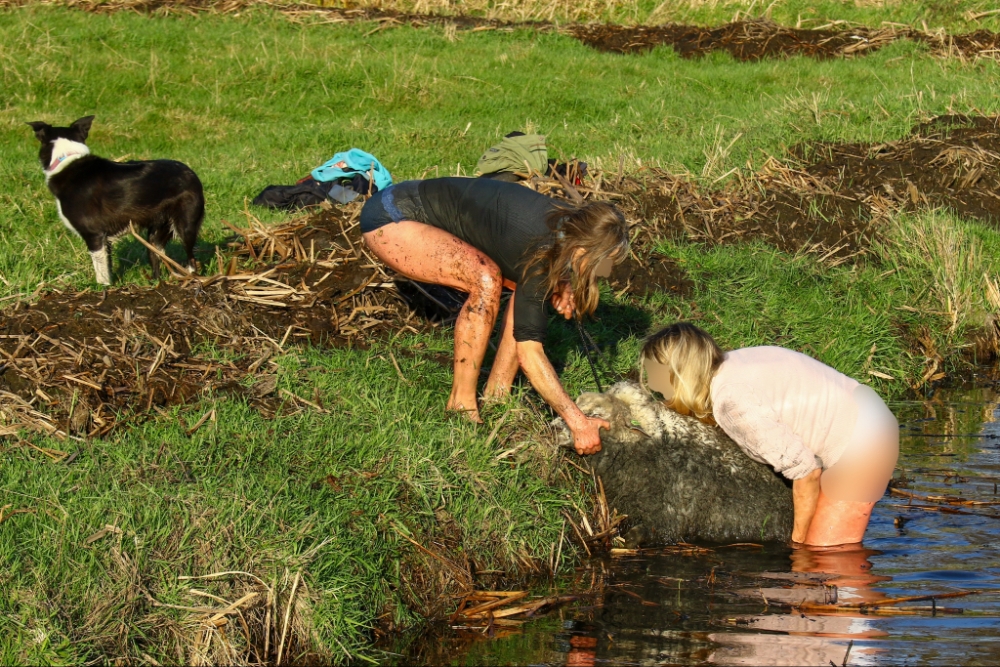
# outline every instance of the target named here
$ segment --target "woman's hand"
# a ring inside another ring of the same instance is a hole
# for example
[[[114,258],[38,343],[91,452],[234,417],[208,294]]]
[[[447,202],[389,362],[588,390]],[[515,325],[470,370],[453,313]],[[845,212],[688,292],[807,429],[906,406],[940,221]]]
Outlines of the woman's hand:
[[[599,432],[601,428],[610,429],[610,423],[603,419],[583,416],[582,420],[569,426],[573,435],[575,452],[580,455],[589,455],[599,453],[602,447]]]
[[[572,318],[575,312],[575,303],[573,290],[569,282],[563,282],[553,294],[551,298],[551,302],[556,311],[562,315],[568,320]]]

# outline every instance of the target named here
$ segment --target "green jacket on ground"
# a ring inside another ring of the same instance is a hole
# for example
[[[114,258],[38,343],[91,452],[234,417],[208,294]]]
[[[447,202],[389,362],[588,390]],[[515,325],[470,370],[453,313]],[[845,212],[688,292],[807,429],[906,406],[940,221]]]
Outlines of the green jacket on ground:
[[[526,174],[529,169],[544,174],[547,168],[547,151],[544,135],[530,134],[513,137],[506,137],[499,143],[489,148],[477,162],[476,171],[477,176],[499,172],[515,172]]]

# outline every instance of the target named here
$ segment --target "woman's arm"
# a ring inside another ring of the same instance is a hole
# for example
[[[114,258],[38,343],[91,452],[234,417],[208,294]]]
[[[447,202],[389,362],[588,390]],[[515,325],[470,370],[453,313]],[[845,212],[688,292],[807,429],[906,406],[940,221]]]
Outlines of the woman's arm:
[[[599,428],[610,429],[610,424],[605,420],[587,417],[576,405],[563,388],[555,371],[545,353],[542,343],[535,341],[522,341],[517,343],[517,355],[519,364],[534,388],[564,421],[573,433],[575,450],[579,454],[584,455],[598,453],[601,448]]]
[[[792,537],[792,542],[803,543],[805,539],[816,509],[820,491],[820,478],[823,470],[817,469],[799,479],[794,480],[792,486],[793,496],[794,518]]]
[[[779,420],[772,410],[760,404],[748,387],[738,386],[718,389],[713,413],[717,422],[747,454],[774,467],[778,472],[792,481],[794,519],[792,537],[793,542],[804,542],[816,509],[820,491],[820,477],[823,471],[818,467],[816,457],[805,445],[801,438]]]

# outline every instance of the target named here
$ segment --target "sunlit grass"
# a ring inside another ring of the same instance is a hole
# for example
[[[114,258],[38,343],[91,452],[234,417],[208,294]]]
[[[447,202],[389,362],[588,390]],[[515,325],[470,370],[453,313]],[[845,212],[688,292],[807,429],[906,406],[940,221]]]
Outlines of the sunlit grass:
[[[803,58],[740,64],[721,52],[699,60],[682,60],[669,47],[630,57],[595,52],[566,36],[524,30],[511,33],[461,33],[451,42],[441,28],[372,30],[371,24],[299,25],[266,10],[251,10],[238,16],[150,17],[129,13],[106,15],[31,7],[4,11],[0,32],[0,85],[7,95],[0,119],[0,296],[31,293],[41,283],[89,285],[93,279],[83,244],[59,222],[37,161],[37,143],[24,123],[35,119],[63,125],[86,114],[97,115],[90,141],[94,153],[113,158],[174,158],[191,165],[205,183],[208,212],[203,237],[211,244],[226,236],[220,219],[239,219],[247,202],[268,184],[293,183],[339,150],[357,146],[376,154],[397,179],[471,172],[483,150],[513,128],[532,128],[547,136],[551,156],[575,156],[616,170],[622,154],[629,169],[655,164],[714,179],[736,168],[747,170],[796,143],[812,141],[883,141],[903,137],[915,122],[946,112],[996,113],[997,64],[932,58],[919,46],[901,41],[863,59],[822,61]],[[142,280],[139,268],[126,270],[124,280]]]
[[[898,43],[865,58],[819,62],[803,58],[739,64],[721,53],[689,62],[665,48],[630,58],[594,52],[566,36],[529,31],[474,33],[404,27],[373,32],[376,24],[297,25],[272,12],[254,9],[239,16],[150,17],[127,13],[105,15],[32,7],[0,13],[0,298],[30,294],[41,288],[93,285],[84,245],[58,222],[26,120],[64,124],[90,113],[98,115],[90,142],[95,153],[118,159],[168,157],[191,164],[205,183],[209,208],[203,239],[210,248],[228,236],[220,220],[236,220],[265,184],[294,182],[335,152],[355,145],[375,153],[398,179],[470,172],[483,149],[512,128],[533,129],[547,135],[552,155],[580,157],[616,170],[620,154],[632,172],[650,164],[688,172],[709,183],[737,168],[746,172],[794,144],[809,141],[879,141],[900,138],[919,120],[949,112],[997,113],[997,64],[932,58],[914,44]],[[399,353],[415,342],[402,339],[365,350],[296,350],[275,361],[282,389],[319,400],[327,408],[269,420],[237,397],[212,395],[100,440],[80,443],[35,439],[38,446],[79,452],[72,464],[59,463],[20,442],[5,442],[0,451],[0,592],[0,663],[154,660],[171,664],[193,660],[197,626],[189,613],[152,604],[200,604],[178,577],[244,569],[272,583],[287,596],[296,572],[303,573],[302,617],[325,660],[365,652],[374,622],[413,622],[401,570],[414,552],[400,532],[440,537],[445,516],[459,526],[461,550],[485,569],[515,570],[525,557],[547,559],[562,528],[561,509],[586,502],[578,487],[564,488],[543,445],[545,413],[525,386],[480,429],[444,416],[450,369]],[[790,256],[763,244],[714,247],[664,240],[659,249],[680,263],[694,283],[692,294],[623,305],[607,295],[592,333],[609,347],[605,382],[633,368],[640,338],[651,325],[692,318],[730,347],[777,343],[800,349],[891,394],[901,394],[930,367],[905,338],[925,326],[938,350],[946,352],[996,311],[983,277],[997,279],[1000,237],[991,227],[937,213],[895,218],[863,263],[830,267],[811,255]],[[970,0],[934,23],[940,3],[813,3],[772,3],[771,17],[787,23],[795,13],[859,20],[906,20],[967,28],[962,12],[985,6]],[[554,322],[546,346],[571,394],[594,388],[573,327]],[[657,18],[712,21],[759,6],[721,1],[663,4]],[[647,21],[658,5],[594,3],[567,17]],[[143,266],[125,263],[118,280],[143,283]],[[449,331],[420,339],[438,351],[450,349]],[[189,437],[185,430],[212,409],[217,416]],[[481,11],[528,11],[529,4],[508,3]],[[236,595],[221,582],[203,586],[219,596]],[[414,12],[442,9],[441,5],[413,3]],[[509,420],[490,442],[489,434],[507,412]],[[517,457],[498,455],[525,442]],[[548,5],[555,18],[570,6]],[[283,216],[253,211],[269,221]]]

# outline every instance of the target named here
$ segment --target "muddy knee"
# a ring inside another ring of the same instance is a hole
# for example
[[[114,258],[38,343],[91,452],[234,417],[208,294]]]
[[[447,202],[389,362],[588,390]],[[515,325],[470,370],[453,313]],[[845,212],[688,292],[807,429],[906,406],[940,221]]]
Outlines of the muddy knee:
[[[498,312],[503,283],[500,274],[494,275],[489,272],[485,272],[471,284],[469,294],[465,308],[469,311],[495,318]]]

